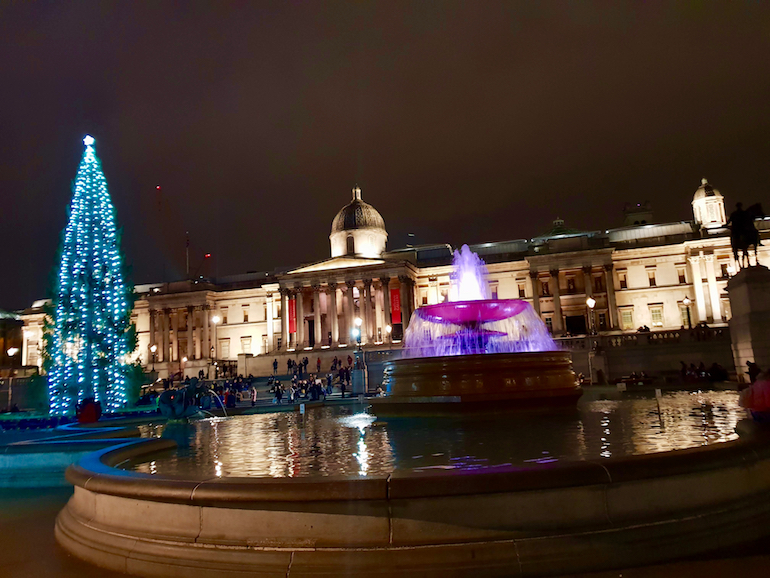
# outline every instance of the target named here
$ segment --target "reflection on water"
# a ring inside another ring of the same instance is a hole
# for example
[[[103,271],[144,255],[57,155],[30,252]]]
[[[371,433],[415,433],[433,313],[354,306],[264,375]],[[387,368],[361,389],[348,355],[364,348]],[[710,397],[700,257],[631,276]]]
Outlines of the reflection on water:
[[[303,415],[293,412],[210,419],[149,429],[143,434],[170,437],[180,445],[176,454],[129,466],[136,471],[167,476],[251,476],[294,477],[299,476],[382,475],[397,470],[425,471],[435,469],[475,470],[499,466],[644,454],[705,445],[737,438],[733,428],[744,415],[737,402],[737,393],[732,391],[666,392],[658,403],[654,397],[637,394],[615,395],[616,399],[582,399],[576,411],[453,418],[377,418],[346,407],[316,409]]]

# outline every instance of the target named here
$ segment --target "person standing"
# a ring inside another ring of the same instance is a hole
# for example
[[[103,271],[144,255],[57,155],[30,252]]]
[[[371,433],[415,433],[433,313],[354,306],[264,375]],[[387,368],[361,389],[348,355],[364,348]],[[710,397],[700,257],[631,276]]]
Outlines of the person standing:
[[[273,362],[273,374],[275,375],[277,374],[278,362],[277,358],[275,358]]]
[[[251,398],[251,405],[253,408],[256,404],[257,398],[257,391],[256,387],[252,384],[250,392]]]

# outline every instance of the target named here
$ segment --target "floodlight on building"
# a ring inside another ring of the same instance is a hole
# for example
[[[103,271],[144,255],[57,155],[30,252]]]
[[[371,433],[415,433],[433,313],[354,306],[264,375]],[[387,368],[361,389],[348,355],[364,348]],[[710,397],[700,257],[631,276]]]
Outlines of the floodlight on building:
[[[357,327],[361,327],[363,321],[360,317],[356,317],[354,321],[354,322]]]
[[[218,315],[214,315],[211,319],[211,321],[214,325],[218,324],[221,320],[221,319]]]
[[[385,329],[386,333],[390,334],[392,331],[392,326],[390,325],[386,325]]]

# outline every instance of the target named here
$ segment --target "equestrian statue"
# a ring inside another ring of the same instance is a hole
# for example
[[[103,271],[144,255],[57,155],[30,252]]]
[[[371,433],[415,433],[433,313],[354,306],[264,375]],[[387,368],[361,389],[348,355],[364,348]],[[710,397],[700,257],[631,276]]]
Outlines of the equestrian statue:
[[[749,248],[754,247],[755,266],[759,264],[757,254],[758,246],[761,245],[759,233],[754,224],[755,219],[763,217],[764,213],[759,203],[754,204],[744,210],[741,202],[736,203],[736,210],[731,214],[727,223],[731,230],[731,244],[735,260],[740,268],[751,266],[749,258]]]

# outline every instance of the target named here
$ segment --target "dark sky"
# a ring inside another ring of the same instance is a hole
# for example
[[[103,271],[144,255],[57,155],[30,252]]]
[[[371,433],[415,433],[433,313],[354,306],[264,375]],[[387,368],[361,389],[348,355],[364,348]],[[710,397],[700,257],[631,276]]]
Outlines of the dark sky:
[[[123,232],[123,246],[134,284],[183,276],[185,231],[190,230],[193,271],[222,275],[306,263],[328,257],[330,222],[356,182],[387,222],[390,249],[403,246],[412,231],[418,243],[470,243],[528,237],[543,233],[559,215],[573,228],[589,230],[621,225],[623,202],[651,200],[657,221],[691,219],[690,200],[703,175],[726,196],[729,210],[736,200],[767,202],[770,163],[770,3],[730,2],[428,2],[105,2],[2,2],[0,11],[0,309],[21,308],[48,294],[51,274],[85,134],[94,135]],[[206,250],[215,255],[204,268],[198,269]]]

